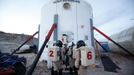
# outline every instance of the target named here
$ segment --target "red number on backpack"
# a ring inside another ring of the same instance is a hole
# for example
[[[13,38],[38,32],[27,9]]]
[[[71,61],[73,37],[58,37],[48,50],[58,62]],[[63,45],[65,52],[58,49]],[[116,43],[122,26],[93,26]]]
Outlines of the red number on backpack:
[[[54,55],[54,53],[51,49],[49,52],[49,56],[52,57],[54,57],[53,53]]]
[[[87,59],[90,60],[92,59],[92,52],[89,51],[87,54]]]

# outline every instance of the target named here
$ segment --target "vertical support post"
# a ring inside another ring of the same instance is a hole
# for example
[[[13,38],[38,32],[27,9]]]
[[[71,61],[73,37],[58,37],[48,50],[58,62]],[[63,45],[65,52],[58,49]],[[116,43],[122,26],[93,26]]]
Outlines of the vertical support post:
[[[39,50],[39,44],[40,38],[39,40],[40,36],[40,23],[38,26],[38,52]]]
[[[54,41],[58,40],[58,14],[54,15],[54,22],[56,25],[56,27],[54,31],[53,38]]]
[[[95,47],[94,44],[94,38],[93,25],[93,19],[90,18],[90,22],[91,34],[91,42],[93,47]]]

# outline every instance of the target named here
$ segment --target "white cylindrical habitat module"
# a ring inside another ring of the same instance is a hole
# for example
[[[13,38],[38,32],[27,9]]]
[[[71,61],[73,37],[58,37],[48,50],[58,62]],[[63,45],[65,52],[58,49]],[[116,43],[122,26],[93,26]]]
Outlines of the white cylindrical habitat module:
[[[54,18],[55,15],[58,15],[57,24],[57,36],[58,40],[61,40],[61,38],[63,34],[67,34],[69,38],[69,41],[72,42],[76,43],[79,40],[84,40],[87,46],[93,46],[94,44],[93,39],[94,41],[93,37],[92,22],[93,24],[92,20],[93,18],[92,7],[88,3],[82,0],[51,0],[45,4],[42,9],[41,22],[39,30],[39,49],[40,49],[42,45],[46,35],[54,22],[55,19]],[[46,50],[44,50],[43,54],[41,58],[41,59],[45,59],[47,60],[48,56],[47,58],[48,51]],[[51,36],[50,41],[54,41],[53,38],[53,34],[52,37]]]

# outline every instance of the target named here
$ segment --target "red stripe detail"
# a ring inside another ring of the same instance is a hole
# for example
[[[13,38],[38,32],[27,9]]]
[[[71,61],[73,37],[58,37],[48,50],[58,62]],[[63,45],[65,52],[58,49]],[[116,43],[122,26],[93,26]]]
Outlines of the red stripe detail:
[[[95,27],[93,27],[95,30],[101,34],[109,40],[112,41],[114,41],[110,38],[105,34],[101,31]]]
[[[56,24],[53,24],[50,30],[47,35],[46,39],[50,39],[50,37],[52,33],[56,27]]]
[[[37,32],[33,34],[33,35],[28,38],[27,42],[32,40],[35,35],[38,34],[38,30]]]

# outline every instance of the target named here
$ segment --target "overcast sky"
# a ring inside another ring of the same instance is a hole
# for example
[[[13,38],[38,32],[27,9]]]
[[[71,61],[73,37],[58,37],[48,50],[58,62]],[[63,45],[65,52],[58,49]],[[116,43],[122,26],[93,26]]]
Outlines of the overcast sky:
[[[31,34],[37,31],[38,29],[38,25],[40,24],[41,8],[47,0],[0,0],[0,30],[2,31],[14,33],[20,33]]]
[[[38,25],[40,24],[41,12],[41,7],[49,0],[0,0],[0,31],[3,31],[13,33],[17,33],[32,34],[38,30]],[[91,4],[93,8],[94,20],[94,25],[98,27],[99,29],[103,30],[106,34],[111,35],[121,31],[129,27],[134,26],[134,0],[86,0],[87,2]],[[101,37],[97,34],[94,34],[98,37]]]

